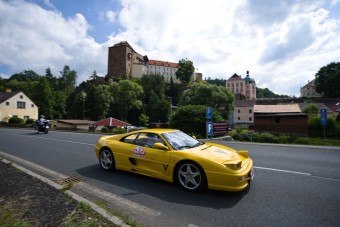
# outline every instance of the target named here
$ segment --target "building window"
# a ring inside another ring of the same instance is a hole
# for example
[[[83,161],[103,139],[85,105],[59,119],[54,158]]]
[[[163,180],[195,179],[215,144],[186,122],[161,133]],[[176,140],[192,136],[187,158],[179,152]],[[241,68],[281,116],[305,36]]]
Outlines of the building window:
[[[6,102],[6,106],[9,106],[11,104],[8,102]]]
[[[20,109],[25,109],[26,108],[25,104],[27,103],[18,101],[17,104],[17,108]]]
[[[252,117],[249,117],[249,121],[252,121]]]
[[[253,113],[252,112],[252,109],[249,109],[249,114]]]
[[[238,113],[240,113],[240,109],[238,109]]]
[[[238,120],[240,120],[240,117],[238,117]]]
[[[31,107],[34,108],[34,104],[31,104]]]
[[[23,99],[23,95],[20,95],[20,99]]]

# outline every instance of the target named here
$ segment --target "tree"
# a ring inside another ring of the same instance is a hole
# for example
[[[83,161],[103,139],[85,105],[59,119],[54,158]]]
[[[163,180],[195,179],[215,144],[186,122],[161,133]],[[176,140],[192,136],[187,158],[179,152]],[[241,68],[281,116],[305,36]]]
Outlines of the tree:
[[[142,87],[144,91],[144,105],[145,113],[149,116],[149,120],[153,122],[167,122],[170,108],[170,103],[168,97],[165,96],[165,85],[164,78],[159,75],[144,75],[140,81]]]
[[[219,86],[210,84],[203,82],[193,84],[190,88],[184,91],[180,99],[180,105],[204,105],[219,108],[223,107],[227,110],[231,109],[234,96],[232,93],[223,86]]]
[[[206,135],[206,106],[202,105],[185,105],[187,106],[182,106],[177,109],[173,115],[171,119],[170,126],[171,127],[179,129],[189,134],[192,134],[197,136],[203,139]],[[214,111],[214,119],[217,121],[221,121],[222,117],[220,116],[218,111]]]
[[[109,109],[110,109],[110,105],[112,102],[112,98],[113,98],[110,91],[110,86],[106,85],[99,85],[94,87],[94,108],[96,119],[97,120],[104,119],[102,118],[108,117]]]
[[[178,62],[179,67],[178,70],[176,72],[176,78],[180,80],[182,83],[187,84],[190,82],[192,77],[194,73],[195,67],[194,69],[193,62],[187,59],[183,59]]]
[[[318,115],[319,109],[316,105],[312,104],[311,104],[307,106],[302,110],[302,112],[307,114],[310,120],[313,117],[317,117]]]
[[[315,82],[316,92],[317,92],[324,95],[324,97],[336,98],[340,97],[340,85],[339,87],[340,81],[340,62],[335,63],[334,61],[326,66],[322,67],[316,74],[315,77]]]
[[[35,91],[32,100],[39,108],[39,115],[44,114],[46,119],[52,119],[54,115],[54,109],[53,111],[54,103],[54,97],[49,83],[48,82],[46,77],[41,77],[35,89]]]
[[[66,65],[65,67],[64,65],[63,71],[60,72],[62,77],[58,78],[58,90],[64,91],[68,96],[74,91],[76,83],[77,75],[76,71],[70,69],[70,67]]]
[[[120,114],[121,118],[121,120],[126,121],[129,111],[142,108],[142,101],[141,101],[143,93],[143,88],[138,84],[137,83],[130,80],[120,80],[119,83],[115,82],[111,85],[112,87],[111,91],[112,91],[114,99],[113,103],[114,109],[115,110]]]
[[[61,91],[55,91],[53,96],[54,98],[54,103],[53,107],[54,111],[54,119],[62,119],[66,113],[66,109],[67,107],[66,103],[67,97],[65,93]]]

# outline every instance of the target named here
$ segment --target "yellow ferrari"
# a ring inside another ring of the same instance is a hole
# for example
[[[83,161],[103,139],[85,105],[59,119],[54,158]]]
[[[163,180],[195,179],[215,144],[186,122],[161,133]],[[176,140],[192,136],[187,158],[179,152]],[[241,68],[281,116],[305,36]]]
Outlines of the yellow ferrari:
[[[253,177],[253,161],[248,155],[248,151],[238,151],[223,145],[208,142],[204,143],[195,139],[181,131],[172,129],[146,129],[123,134],[108,136],[104,136],[99,139],[95,146],[96,156],[99,160],[99,164],[104,170],[109,171],[120,170],[132,172],[176,183],[186,190],[191,191],[199,191],[206,188],[215,190],[236,191],[240,191],[246,188],[249,184]]]

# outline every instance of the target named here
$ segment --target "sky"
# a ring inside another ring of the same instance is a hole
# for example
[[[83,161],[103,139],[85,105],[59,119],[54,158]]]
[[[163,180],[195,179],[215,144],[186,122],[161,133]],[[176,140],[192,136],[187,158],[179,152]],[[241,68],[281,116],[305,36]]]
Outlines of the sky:
[[[340,62],[340,0],[212,0],[208,1],[198,0],[0,0],[0,77],[8,78],[15,73],[32,70],[43,76],[47,68],[51,69],[53,75],[58,76],[66,64],[78,74],[77,83],[87,80],[95,70],[99,76],[107,75],[108,47],[125,40],[140,54],[147,55],[149,59],[176,62],[186,58],[192,61],[197,71],[203,73],[203,78],[220,79],[228,79],[235,73],[245,78],[247,70],[256,83],[257,87],[269,89],[275,93],[299,97],[301,87],[313,79],[320,68],[332,62]]]

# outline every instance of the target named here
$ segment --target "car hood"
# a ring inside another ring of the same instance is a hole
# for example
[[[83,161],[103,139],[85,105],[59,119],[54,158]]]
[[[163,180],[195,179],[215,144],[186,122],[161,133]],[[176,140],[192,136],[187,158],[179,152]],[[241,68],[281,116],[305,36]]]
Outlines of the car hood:
[[[234,149],[226,147],[223,148],[212,144],[208,143],[196,148],[197,155],[201,156],[217,163],[222,163],[220,164],[229,163],[236,163],[240,161],[242,161],[242,156],[239,155]]]

